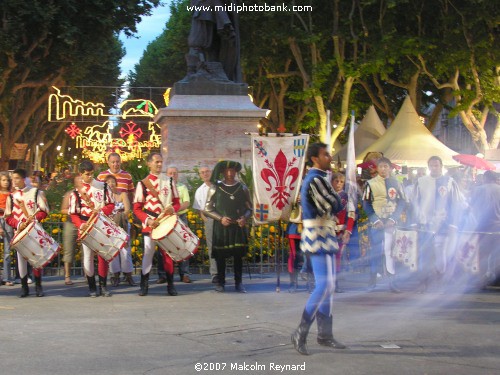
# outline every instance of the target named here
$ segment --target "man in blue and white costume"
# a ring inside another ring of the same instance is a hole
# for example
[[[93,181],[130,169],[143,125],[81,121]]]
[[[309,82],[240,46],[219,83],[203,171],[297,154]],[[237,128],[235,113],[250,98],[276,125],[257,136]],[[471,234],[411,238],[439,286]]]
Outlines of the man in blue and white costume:
[[[334,339],[332,331],[332,303],[335,280],[335,253],[339,251],[339,247],[336,236],[334,215],[342,209],[341,199],[334,190],[327,175],[332,159],[324,143],[315,143],[309,146],[307,153],[307,161],[312,167],[306,175],[301,188],[301,196],[303,220],[303,230],[301,236],[301,249],[305,252],[310,254],[310,259],[316,283],[316,287],[306,303],[299,326],[291,336],[291,340],[296,350],[301,354],[305,355],[309,354],[306,343],[307,336],[311,325],[316,317],[318,326],[318,336],[317,340],[320,345],[341,349],[346,347]]]

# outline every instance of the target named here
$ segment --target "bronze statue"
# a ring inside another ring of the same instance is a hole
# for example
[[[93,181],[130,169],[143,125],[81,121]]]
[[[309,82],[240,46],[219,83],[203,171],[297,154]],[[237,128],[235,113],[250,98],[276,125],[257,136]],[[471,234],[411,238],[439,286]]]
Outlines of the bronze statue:
[[[197,76],[201,76],[210,80],[221,81],[231,81],[237,83],[242,82],[240,62],[240,41],[238,17],[236,10],[237,0],[191,0],[191,5],[199,8],[193,11],[190,33],[188,39],[189,51],[186,55],[188,74],[183,81],[188,81]],[[217,62],[221,64],[223,72],[219,70]]]

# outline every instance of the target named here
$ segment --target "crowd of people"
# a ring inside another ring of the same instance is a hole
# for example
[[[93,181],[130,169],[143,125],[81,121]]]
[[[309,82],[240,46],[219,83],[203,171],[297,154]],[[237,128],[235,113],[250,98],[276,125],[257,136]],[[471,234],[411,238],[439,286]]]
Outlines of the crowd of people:
[[[299,326],[290,338],[295,348],[301,354],[308,355],[306,341],[310,327],[315,319],[318,325],[318,341],[320,345],[341,349],[346,347],[333,338],[332,317],[332,294],[346,291],[340,284],[346,265],[362,255],[358,245],[358,225],[363,215],[368,222],[369,249],[363,257],[369,268],[368,291],[374,291],[381,276],[386,278],[389,292],[401,293],[397,280],[399,266],[395,252],[398,230],[416,233],[416,240],[408,246],[414,250],[417,291],[424,294],[431,285],[456,281],[457,274],[470,272],[476,275],[482,288],[490,284],[498,277],[498,241],[500,237],[500,175],[488,170],[470,187],[446,171],[439,156],[432,156],[428,161],[428,174],[420,168],[411,179],[399,180],[393,172],[395,165],[387,158],[380,154],[367,163],[367,170],[356,183],[355,194],[347,194],[345,175],[331,170],[332,160],[325,144],[315,143],[308,147],[306,159],[310,168],[305,172],[297,205],[299,214],[293,214],[286,232],[290,247],[288,266],[290,277],[290,293],[297,290],[299,273],[307,274],[309,297],[303,311]],[[177,296],[173,270],[178,266],[180,282],[191,283],[188,258],[175,263],[170,251],[155,233],[164,220],[174,215],[181,224],[178,230],[187,232],[186,213],[191,204],[188,188],[179,182],[179,172],[175,166],[169,166],[163,174],[163,159],[161,153],[153,152],[147,156],[148,175],[134,186],[131,174],[122,169],[120,154],[108,154],[108,169],[96,175],[95,165],[88,160],[81,161],[72,189],[62,197],[61,213],[67,214],[71,220],[64,223],[63,237],[65,285],[72,286],[71,269],[75,256],[77,237],[82,241],[83,266],[90,297],[111,297],[107,282],[109,274],[113,288],[124,282],[133,286],[129,215],[130,211],[141,224],[144,241],[139,296],[148,296],[150,275],[156,253],[158,268],[158,284],[167,283],[167,295]],[[235,291],[246,294],[242,276],[243,258],[248,250],[249,235],[247,225],[253,213],[249,188],[236,178],[242,167],[239,162],[225,160],[217,163],[213,170],[203,165],[198,171],[202,182],[194,196],[193,208],[199,211],[204,223],[210,262],[209,271],[217,293],[224,293],[226,286],[226,259],[232,257]],[[2,285],[14,286],[10,247],[20,233],[30,233],[34,226],[48,215],[49,207],[40,175],[28,180],[26,170],[16,169],[12,173],[0,172],[0,231],[4,244]],[[16,277],[21,281],[21,299],[30,295],[30,257],[17,248]],[[464,244],[459,234],[478,237],[477,248],[465,254],[475,259],[468,271],[458,266]],[[45,294],[42,285],[43,265],[32,269],[35,282],[35,295],[42,298]],[[97,255],[98,284],[95,277],[95,259]],[[108,248],[104,253],[95,242]],[[96,233],[88,234],[103,231],[104,240]]]
[[[445,172],[442,160],[437,156],[432,156],[428,161],[428,175],[424,168],[419,168],[410,178],[398,179],[394,172],[396,165],[382,155],[376,155],[366,164],[367,170],[357,182],[357,199],[360,203],[356,212],[347,210],[348,196],[344,189],[345,177],[342,173],[327,171],[333,188],[341,198],[342,208],[335,216],[335,229],[340,250],[336,254],[336,292],[344,292],[339,283],[342,278],[342,270],[359,261],[360,251],[357,241],[357,223],[360,217],[365,217],[368,223],[369,248],[363,260],[369,270],[368,291],[374,291],[381,276],[387,279],[390,292],[400,293],[396,275],[401,268],[396,255],[397,247],[406,246],[402,251],[413,252],[416,260],[412,265],[413,277],[418,283],[417,291],[424,294],[431,284],[444,287],[454,280],[461,279],[483,288],[493,283],[499,274],[498,251],[494,245],[500,238],[500,174],[488,170],[477,177],[475,181],[465,179],[455,171]],[[302,259],[295,256],[300,244],[300,231],[295,223],[286,232],[289,238],[291,259]],[[306,273],[307,256],[299,266],[289,263],[290,280],[290,291],[297,289],[296,270],[301,267]],[[415,233],[413,239],[402,244],[396,240],[396,233]],[[469,263],[467,267],[460,263]],[[350,240],[354,234],[355,241]]]
[[[95,165],[87,159],[80,163],[77,176],[73,178],[69,172],[63,174],[66,181],[72,178],[75,186],[62,197],[61,212],[70,218],[63,226],[63,240],[64,284],[70,286],[74,284],[71,278],[72,267],[77,249],[77,239],[80,239],[83,258],[82,266],[88,285],[90,297],[112,296],[108,285],[109,274],[112,287],[117,287],[122,281],[132,286],[136,285],[132,275],[133,268],[130,242],[113,240],[94,239],[92,233],[99,232],[100,215],[112,218],[115,226],[130,236],[131,226],[128,219],[131,211],[140,223],[144,241],[139,296],[148,295],[149,278],[155,254],[157,258],[158,284],[167,283],[167,294],[173,296],[178,294],[174,284],[174,268],[178,265],[180,282],[191,283],[188,259],[175,263],[165,249],[165,245],[153,238],[152,233],[165,218],[175,214],[177,220],[187,225],[186,213],[191,203],[187,186],[178,181],[178,168],[170,165],[163,174],[163,159],[160,153],[152,152],[147,157],[148,175],[134,186],[131,174],[122,169],[120,155],[113,152],[107,158],[109,168],[96,175]],[[233,257],[236,292],[246,293],[242,280],[242,266],[248,247],[247,221],[251,218],[252,210],[248,188],[236,178],[242,164],[232,161],[220,161],[212,171],[203,165],[198,171],[203,183],[196,192],[193,206],[204,220],[206,236],[210,259],[210,273],[217,292],[225,292],[226,257]],[[44,183],[41,176],[29,178],[25,170],[17,169],[11,173],[5,172],[1,174],[0,181],[1,234],[4,241],[4,255],[2,285],[11,286],[15,284],[12,274],[11,249],[12,238],[23,231],[30,223],[43,220],[50,211],[44,191],[58,176]],[[15,268],[16,278],[22,286],[21,298],[29,295],[29,272],[34,272],[36,285],[36,295],[40,297],[44,295],[41,283],[42,268],[30,269],[26,256],[19,252]],[[107,259],[109,255],[100,253],[97,245],[93,246],[92,241],[103,242],[113,251],[111,259]],[[96,283],[94,262],[97,255],[98,284]],[[105,237],[114,237],[113,233],[106,232]]]

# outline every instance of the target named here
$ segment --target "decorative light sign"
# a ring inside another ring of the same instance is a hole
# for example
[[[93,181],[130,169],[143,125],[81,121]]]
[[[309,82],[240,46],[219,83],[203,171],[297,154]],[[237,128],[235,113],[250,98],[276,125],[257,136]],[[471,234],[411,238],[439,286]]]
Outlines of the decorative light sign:
[[[52,87],[57,93],[49,95],[48,102],[48,121],[60,121],[68,118],[77,117],[89,117],[110,116],[104,114],[105,105],[101,103],[84,102],[80,100],[74,99],[68,95],[61,95],[60,91],[57,87],[53,86]]]
[[[75,139],[78,134],[80,134],[81,130],[77,127],[75,123],[73,121],[65,130],[66,133],[73,139]]]
[[[150,133],[148,140],[141,140],[143,133],[142,129],[138,127],[136,123],[129,121],[124,127],[120,128],[119,133],[121,138],[113,138],[109,126],[110,121],[105,121],[103,124],[90,126],[84,129],[83,134],[76,135],[76,147],[82,150],[82,156],[88,158],[96,163],[105,163],[107,153],[112,152],[116,152],[120,154],[123,161],[142,158],[142,153],[144,149],[160,148],[161,144],[161,135],[156,132],[160,129],[158,124],[151,122],[148,123],[148,129]]]
[[[133,121],[127,122],[119,131],[120,138],[113,138],[110,129],[111,120],[107,120],[100,124],[88,126],[82,130],[73,122],[64,130],[76,143],[76,147],[82,150],[82,156],[90,159],[96,163],[106,163],[106,153],[115,152],[120,154],[123,161],[140,158],[144,149],[160,148],[161,144],[160,126],[151,121],[158,112],[158,108],[151,100],[143,99],[134,99],[124,100],[118,107],[121,114],[105,114],[105,105],[101,103],[85,102],[81,100],[75,99],[68,95],[62,95],[60,89],[54,86],[55,93],[49,95],[48,104],[48,121],[59,121],[71,119],[77,117],[107,117],[116,119],[119,115],[122,119],[133,118],[148,118],[149,139],[141,140],[144,134],[143,130]],[[167,107],[170,91],[168,87],[163,96]]]
[[[51,86],[56,92],[49,95],[48,102],[48,121],[55,121],[70,120],[76,117],[84,118],[85,117],[116,117],[117,114],[105,113],[105,105],[101,103],[85,102],[81,100],[72,98],[70,95],[63,95],[58,87]],[[117,105],[121,112],[120,116],[124,119],[131,117],[145,117],[153,119],[159,110],[152,101],[147,99],[127,99]],[[163,96],[167,107],[168,105],[170,88],[167,88]]]

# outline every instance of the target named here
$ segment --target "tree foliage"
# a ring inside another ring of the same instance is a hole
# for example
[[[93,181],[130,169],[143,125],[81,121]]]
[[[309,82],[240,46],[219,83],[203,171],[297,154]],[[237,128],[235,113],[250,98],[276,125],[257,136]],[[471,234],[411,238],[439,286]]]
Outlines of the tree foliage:
[[[119,85],[119,63],[124,54],[123,47],[116,37],[122,29],[128,36],[136,32],[136,23],[140,21],[141,16],[149,14],[152,8],[158,5],[159,0],[91,0],[87,1],[71,0],[62,1],[52,0],[3,0],[0,4],[1,23],[0,44],[0,104],[1,156],[2,168],[6,168],[12,145],[16,142],[22,141],[32,145],[40,141],[39,135],[62,130],[62,124],[46,124],[47,100],[51,86],[93,85]],[[109,102],[113,99],[96,93],[100,96],[100,101]]]
[[[170,17],[167,22],[163,33],[148,45],[139,63],[135,65],[134,70],[129,75],[129,82],[131,87],[171,87],[176,82],[183,78],[186,73],[186,65],[184,55],[188,52],[187,39],[190,27],[191,14],[187,10],[186,5],[189,5],[189,0],[173,0],[170,5]]]

